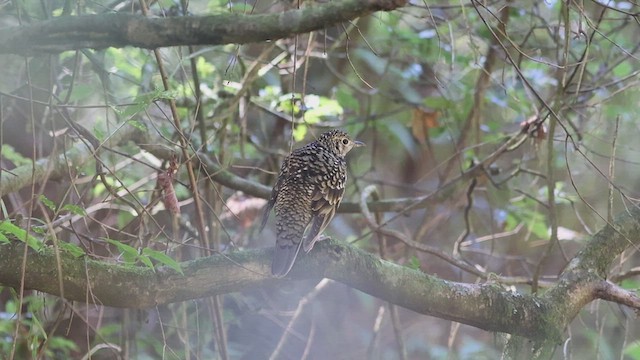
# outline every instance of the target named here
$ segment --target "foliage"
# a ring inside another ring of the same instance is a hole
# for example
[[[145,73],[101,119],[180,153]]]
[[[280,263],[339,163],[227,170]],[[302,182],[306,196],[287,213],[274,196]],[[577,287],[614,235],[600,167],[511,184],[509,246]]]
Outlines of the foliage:
[[[61,358],[68,357],[72,351],[78,350],[78,346],[71,340],[61,336],[50,334],[40,319],[46,318],[45,311],[46,305],[44,299],[38,296],[29,296],[22,299],[22,302],[12,299],[4,303],[4,311],[0,312],[0,335],[4,339],[0,344],[0,353],[3,358],[8,358],[12,353],[19,358]],[[20,308],[26,309],[25,313],[19,315]]]

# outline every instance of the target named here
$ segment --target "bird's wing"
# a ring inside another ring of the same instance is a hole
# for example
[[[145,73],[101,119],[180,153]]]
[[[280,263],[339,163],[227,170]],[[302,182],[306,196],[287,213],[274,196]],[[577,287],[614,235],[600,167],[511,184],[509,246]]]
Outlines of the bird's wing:
[[[303,245],[304,251],[308,253],[311,250],[323,231],[329,223],[333,217],[335,213],[335,208],[330,213],[324,214],[319,214],[313,217],[310,228],[303,240]]]
[[[341,202],[345,189],[345,182],[343,177],[338,176],[336,181],[322,181],[323,186],[317,186],[312,195],[312,216],[311,225],[303,240],[305,252],[309,252],[313,247],[318,237],[327,226],[334,216],[337,208]]]
[[[286,178],[289,171],[289,157],[287,156],[283,161],[278,177],[278,179],[272,190],[270,198],[264,208],[263,215],[260,227],[259,232],[261,232],[265,226],[268,220],[270,213],[274,206],[280,189],[285,178]]]

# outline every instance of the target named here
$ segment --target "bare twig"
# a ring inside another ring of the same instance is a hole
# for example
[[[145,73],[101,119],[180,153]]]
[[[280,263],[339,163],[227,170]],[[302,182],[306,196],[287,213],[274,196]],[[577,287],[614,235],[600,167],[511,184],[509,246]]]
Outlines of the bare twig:
[[[400,359],[406,359],[407,355],[402,334],[402,329],[398,315],[397,307],[393,304],[387,301],[387,306],[389,307],[389,311],[392,325],[398,349],[398,354]],[[377,232],[379,243],[379,253],[381,258],[386,260],[386,252],[387,242],[386,237],[382,232]],[[381,214],[377,212],[375,215],[375,224],[381,224]],[[378,199],[378,195],[376,191],[371,192],[371,196],[376,200]]]
[[[360,200],[360,204],[362,212],[369,227],[374,231],[382,233],[386,236],[394,238],[404,243],[411,248],[427,253],[431,254],[467,272],[486,280],[490,278],[496,281],[507,284],[530,284],[531,280],[527,278],[513,277],[504,277],[488,274],[461,260],[454,258],[438,248],[423,244],[410,239],[400,232],[386,228],[382,225],[376,224],[375,219],[367,207],[366,199],[375,191],[377,191],[374,185],[370,185],[363,189]]]
[[[296,309],[293,315],[289,321],[276,347],[273,352],[268,359],[273,360],[280,359],[280,354],[289,336],[292,332],[293,327],[299,317],[302,313],[305,307],[315,299],[331,281],[325,278],[318,283],[311,292],[310,292],[299,301]]]
[[[640,315],[640,297],[628,290],[624,289],[617,285],[611,282],[602,280],[604,281],[599,282],[595,288],[595,295],[597,298],[625,305],[630,307],[634,309]]]
[[[211,244],[208,240],[207,223],[206,224],[202,201],[200,197],[198,183],[189,154],[188,149],[191,147],[189,141],[182,131],[181,126],[180,119],[176,105],[175,99],[171,98],[169,102],[174,129],[178,135],[178,139],[187,171],[190,185],[190,189],[193,195],[198,232],[201,240],[206,245]],[[222,359],[224,360],[228,359],[226,339],[221,305],[217,296],[212,299],[213,303],[213,318],[215,325],[219,352]],[[161,76],[163,86],[165,91],[169,91],[171,88],[169,84],[169,77],[164,67],[164,63],[159,49],[153,49],[159,72]],[[145,0],[139,1],[142,12],[145,17],[148,15],[148,9]]]

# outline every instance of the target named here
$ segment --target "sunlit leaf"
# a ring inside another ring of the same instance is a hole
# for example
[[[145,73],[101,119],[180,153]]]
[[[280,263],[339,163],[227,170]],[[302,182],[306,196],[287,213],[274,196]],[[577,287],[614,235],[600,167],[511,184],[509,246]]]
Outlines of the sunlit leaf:
[[[27,231],[13,224],[9,220],[5,220],[0,223],[0,233],[8,234],[13,235],[16,239],[27,243],[28,246],[35,250],[40,251],[44,246],[41,241],[29,234],[27,234]]]
[[[624,354],[630,357],[631,359],[636,360],[640,360],[640,340],[636,340],[627,346],[624,350]]]
[[[215,71],[216,70],[214,65],[209,62],[208,63],[204,57],[199,57],[196,61],[196,66],[202,77],[208,77],[212,75]]]
[[[294,130],[293,131],[293,136],[295,141],[297,142],[301,141],[305,138],[307,131],[308,130],[306,125],[302,124],[297,126],[296,126]]]
[[[305,97],[305,104],[308,109],[305,113],[305,119],[307,122],[314,123],[320,121],[324,117],[336,117],[342,115],[344,111],[338,101],[325,97],[313,95],[309,95]]]
[[[449,100],[443,97],[428,97],[424,99],[422,103],[426,106],[433,109],[445,109],[451,106],[452,106],[452,102]]]
[[[56,212],[57,207],[54,202],[49,199],[44,195],[41,194],[39,197],[39,201],[52,211]]]

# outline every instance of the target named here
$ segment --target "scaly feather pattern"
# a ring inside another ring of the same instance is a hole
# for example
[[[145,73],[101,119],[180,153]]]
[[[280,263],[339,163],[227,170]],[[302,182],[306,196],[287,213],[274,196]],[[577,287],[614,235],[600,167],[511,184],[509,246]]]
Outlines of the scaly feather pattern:
[[[302,246],[307,253],[311,250],[321,234],[333,217],[343,197],[347,176],[345,156],[353,147],[364,146],[362,142],[352,140],[347,133],[340,130],[332,130],[323,134],[316,140],[292,152],[283,162],[278,178],[264,212],[261,229],[265,226],[271,210],[275,207],[277,240],[272,265],[272,274],[277,277],[284,277],[291,269]]]

